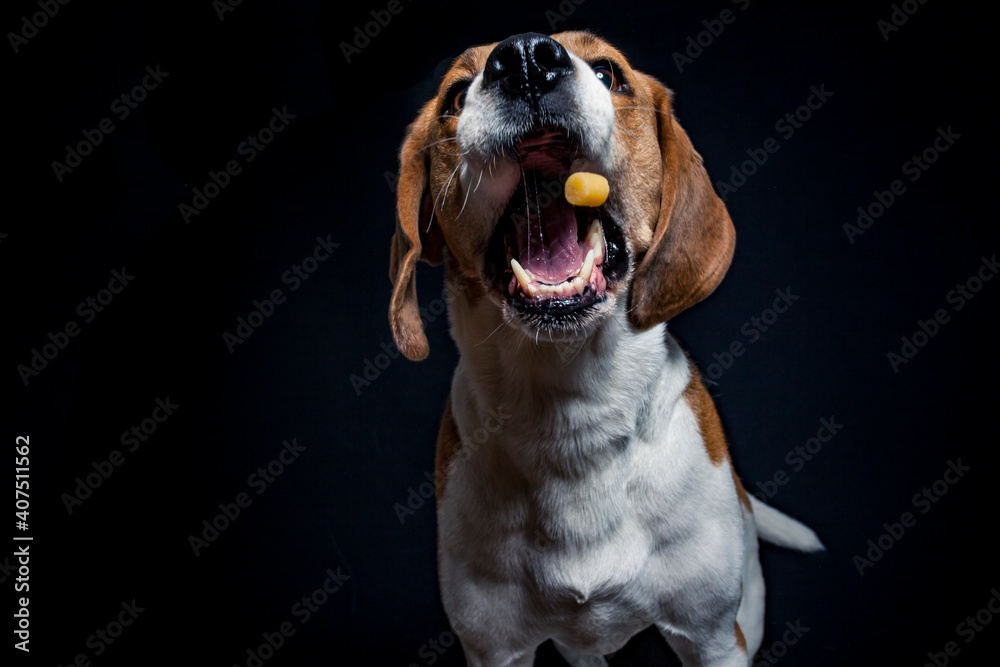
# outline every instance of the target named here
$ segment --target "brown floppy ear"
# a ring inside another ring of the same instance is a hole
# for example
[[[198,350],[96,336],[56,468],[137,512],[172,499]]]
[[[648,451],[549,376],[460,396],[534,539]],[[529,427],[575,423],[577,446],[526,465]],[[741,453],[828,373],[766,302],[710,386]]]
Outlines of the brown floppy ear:
[[[429,346],[421,320],[417,301],[415,272],[417,261],[422,259],[432,264],[441,263],[443,240],[439,226],[430,224],[433,211],[429,191],[429,157],[427,153],[429,118],[433,116],[432,102],[427,105],[418,117],[409,127],[400,152],[400,169],[397,190],[396,228],[391,245],[390,260],[390,277],[393,287],[389,313],[391,327],[396,346],[411,360],[422,360],[429,354]]]
[[[658,134],[663,170],[663,179],[660,212],[651,243],[636,271],[632,285],[630,309],[630,320],[641,331],[669,319],[708,296],[720,283],[730,264],[735,246],[735,229],[724,204],[714,191],[700,156],[694,149],[688,137],[673,116],[670,103],[670,91],[659,82],[650,79],[658,121]]]

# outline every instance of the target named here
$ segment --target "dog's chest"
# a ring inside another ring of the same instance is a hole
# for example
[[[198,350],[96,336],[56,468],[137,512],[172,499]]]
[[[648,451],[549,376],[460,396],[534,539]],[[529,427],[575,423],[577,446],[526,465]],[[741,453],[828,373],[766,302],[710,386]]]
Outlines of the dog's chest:
[[[484,374],[475,350],[466,350],[452,386],[452,410],[462,446],[448,466],[447,482],[438,513],[444,587],[450,608],[471,613],[483,595],[527,619],[523,622],[574,636],[595,636],[615,618],[624,623],[612,633],[623,638],[643,628],[677,592],[678,581],[711,581],[719,570],[738,564],[736,552],[719,542],[718,517],[732,512],[735,495],[729,469],[711,465],[696,417],[682,395],[691,378],[687,362],[675,342],[662,331],[623,335],[612,346],[614,357],[578,354],[573,364],[554,371],[538,364],[509,364],[519,374],[508,384],[494,380],[504,373]],[[502,406],[503,421],[488,419],[494,406]]]
[[[570,606],[608,599],[632,598],[637,591],[634,582],[641,579],[655,547],[655,536],[662,527],[643,498],[648,481],[637,457],[628,456],[584,480],[553,480],[523,500],[530,548],[522,560],[539,594],[546,600],[566,603]],[[515,531],[504,538],[514,546],[521,540]]]
[[[691,471],[699,467],[700,435],[686,406],[677,411],[660,407],[646,418],[651,428],[618,432],[596,407],[592,421],[577,417],[578,429],[560,433],[558,444],[526,429],[504,428],[489,440],[496,449],[486,449],[455,466],[442,512],[445,540],[455,538],[461,560],[476,564],[476,568],[500,579],[515,581],[553,611],[573,616],[576,612],[625,605],[633,609],[652,608],[661,593],[648,583],[659,578],[666,552],[682,543],[681,535],[690,534],[696,513],[688,509],[698,496],[690,490]],[[529,474],[499,453],[542,451],[555,446],[561,451],[560,461],[565,467],[554,474],[544,456],[537,457]]]

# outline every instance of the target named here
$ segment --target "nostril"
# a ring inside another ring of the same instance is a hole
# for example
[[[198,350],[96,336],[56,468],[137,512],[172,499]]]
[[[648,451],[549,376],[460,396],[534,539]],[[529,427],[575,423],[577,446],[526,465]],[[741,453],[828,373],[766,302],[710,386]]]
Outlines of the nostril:
[[[530,56],[539,69],[546,70],[554,70],[571,67],[571,60],[565,48],[557,42],[547,37],[543,37],[530,44],[529,48]]]
[[[497,47],[489,59],[484,70],[484,83],[489,84],[509,76],[516,76],[523,70],[525,65],[523,51],[517,44],[512,44],[504,48]]]

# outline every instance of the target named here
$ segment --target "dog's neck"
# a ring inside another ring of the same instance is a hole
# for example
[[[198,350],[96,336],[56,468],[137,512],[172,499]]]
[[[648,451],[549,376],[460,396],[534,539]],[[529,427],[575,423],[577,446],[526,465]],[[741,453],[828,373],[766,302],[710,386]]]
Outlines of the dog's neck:
[[[648,397],[681,394],[690,377],[686,358],[661,324],[645,332],[636,331],[628,321],[623,298],[614,311],[585,339],[568,342],[551,342],[544,333],[535,338],[503,322],[498,306],[485,297],[471,300],[459,295],[451,306],[451,326],[461,357],[453,384],[452,399],[460,425],[472,433],[493,414],[495,429],[487,446],[504,448],[512,459],[520,459],[518,467],[565,465],[577,471],[588,461],[598,462],[625,444],[622,439],[647,432],[655,418]],[[496,414],[511,416],[496,425]],[[671,385],[665,395],[661,382]]]

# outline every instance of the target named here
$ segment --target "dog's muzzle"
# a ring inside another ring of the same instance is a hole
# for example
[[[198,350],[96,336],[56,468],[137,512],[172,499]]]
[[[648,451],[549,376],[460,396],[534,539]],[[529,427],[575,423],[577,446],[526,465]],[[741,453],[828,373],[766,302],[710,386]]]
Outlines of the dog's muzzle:
[[[575,62],[563,46],[544,35],[529,33],[508,38],[493,49],[484,67],[478,95],[494,107],[491,116],[497,122],[493,134],[500,137],[497,157],[515,160],[520,178],[490,237],[485,264],[486,281],[505,297],[510,307],[536,326],[562,328],[576,324],[586,313],[606,299],[608,287],[623,279],[628,268],[622,231],[614,221],[607,204],[597,207],[573,206],[563,195],[565,179],[574,171],[593,169],[605,163],[604,156],[594,154],[593,142],[586,141],[589,134],[608,135],[608,129],[595,130],[596,122],[587,106],[589,96],[610,94],[595,80],[582,81]]]
[[[496,88],[512,100],[522,100],[529,105],[534,114],[538,113],[542,96],[553,91],[562,80],[573,74],[573,64],[568,52],[562,45],[548,37],[537,33],[528,33],[513,36],[499,43],[491,53],[483,70],[482,86]]]

